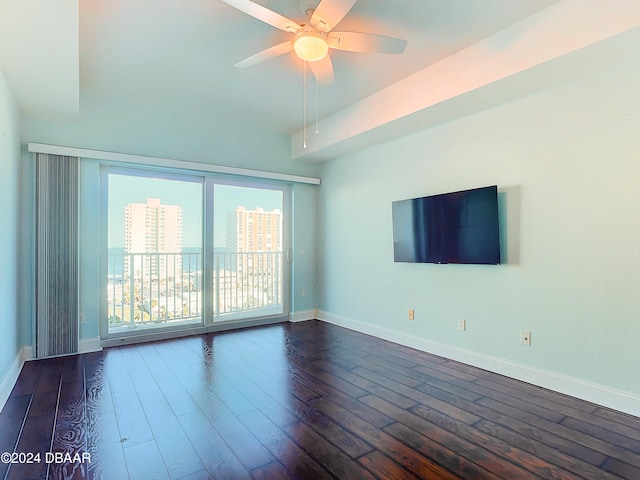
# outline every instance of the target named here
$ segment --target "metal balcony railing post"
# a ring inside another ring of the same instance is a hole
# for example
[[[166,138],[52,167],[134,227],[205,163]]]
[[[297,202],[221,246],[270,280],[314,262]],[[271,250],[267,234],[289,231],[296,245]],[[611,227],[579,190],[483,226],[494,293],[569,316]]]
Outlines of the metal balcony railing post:
[[[133,308],[135,297],[135,283],[133,271],[131,270],[135,271],[135,263],[133,260],[134,255],[130,253],[129,258],[129,277],[130,281],[129,300],[130,309],[129,307],[130,318],[129,321],[132,327],[135,323],[134,312],[134,306]]]
[[[214,254],[215,262],[215,274],[216,278],[215,279],[214,291],[215,299],[214,320],[220,313],[220,254]]]

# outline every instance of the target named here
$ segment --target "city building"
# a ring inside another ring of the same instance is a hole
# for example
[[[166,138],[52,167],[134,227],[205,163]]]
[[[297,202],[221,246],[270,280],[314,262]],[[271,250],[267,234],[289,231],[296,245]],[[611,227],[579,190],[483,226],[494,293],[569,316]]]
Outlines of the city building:
[[[125,206],[125,252],[131,255],[125,256],[124,273],[125,278],[133,273],[136,277],[149,275],[153,278],[162,278],[173,277],[180,272],[182,259],[181,255],[176,255],[182,253],[182,209],[176,205],[162,205],[159,199],[147,199],[146,203],[130,203]]]
[[[243,206],[238,206],[234,211],[228,212],[227,221],[227,246],[231,252],[244,253],[244,255],[235,255],[232,260],[232,269],[240,274],[272,272],[273,268],[278,260],[278,256],[282,251],[282,213],[278,208],[268,212],[261,208],[253,210],[248,210]]]
[[[261,252],[282,251],[282,213],[278,208],[271,211],[266,211],[262,208],[258,208],[254,210],[248,210],[243,206],[238,206],[236,210],[228,213],[227,222],[227,244],[230,250],[234,252]]]

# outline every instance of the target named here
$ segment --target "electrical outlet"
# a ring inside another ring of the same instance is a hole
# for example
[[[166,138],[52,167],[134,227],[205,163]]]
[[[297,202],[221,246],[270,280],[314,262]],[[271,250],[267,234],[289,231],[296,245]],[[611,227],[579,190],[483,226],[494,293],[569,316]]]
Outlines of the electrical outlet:
[[[522,330],[520,333],[520,340],[522,345],[529,346],[531,345],[531,333],[530,331]]]
[[[414,320],[414,309],[409,309],[408,312],[408,319],[410,320]]]
[[[461,319],[459,320],[458,321],[458,330],[462,331],[466,331],[466,321],[465,319]]]
[[[307,295],[307,290],[303,288],[301,292],[301,296],[304,297],[308,296]]]

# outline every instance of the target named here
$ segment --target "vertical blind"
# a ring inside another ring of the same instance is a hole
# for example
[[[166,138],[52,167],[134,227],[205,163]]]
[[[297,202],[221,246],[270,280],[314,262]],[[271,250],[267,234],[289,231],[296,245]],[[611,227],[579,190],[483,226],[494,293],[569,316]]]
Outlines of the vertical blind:
[[[78,187],[79,159],[74,157],[38,153],[36,157],[36,202],[35,303],[36,322],[35,357],[41,358],[78,352],[79,335],[78,250]]]

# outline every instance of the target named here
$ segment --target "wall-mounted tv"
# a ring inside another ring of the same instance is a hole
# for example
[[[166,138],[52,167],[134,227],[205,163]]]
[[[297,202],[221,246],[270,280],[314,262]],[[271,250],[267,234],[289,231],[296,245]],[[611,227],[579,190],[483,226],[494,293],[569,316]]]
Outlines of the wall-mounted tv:
[[[392,202],[394,262],[454,264],[500,264],[500,244],[497,185],[473,189]]]

